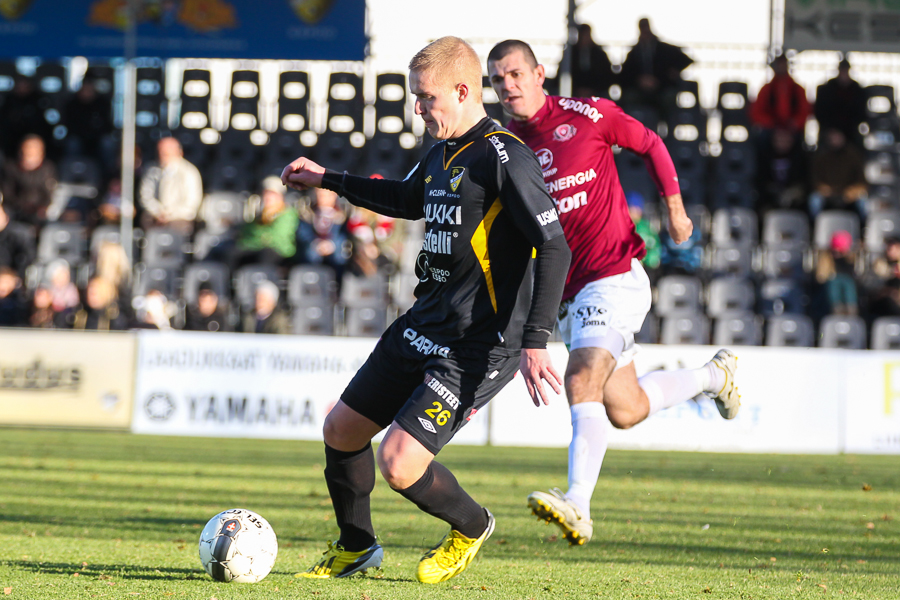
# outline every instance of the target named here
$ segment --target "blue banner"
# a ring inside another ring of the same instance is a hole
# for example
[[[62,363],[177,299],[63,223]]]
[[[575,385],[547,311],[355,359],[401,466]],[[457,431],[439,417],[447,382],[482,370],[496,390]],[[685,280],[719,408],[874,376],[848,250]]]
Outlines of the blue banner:
[[[325,60],[363,60],[366,52],[365,19],[365,0],[136,0],[138,7],[137,56],[169,58],[227,58]],[[39,56],[46,58],[69,56],[86,56],[90,58],[120,57],[124,54],[126,14],[126,0],[0,0],[0,57]]]

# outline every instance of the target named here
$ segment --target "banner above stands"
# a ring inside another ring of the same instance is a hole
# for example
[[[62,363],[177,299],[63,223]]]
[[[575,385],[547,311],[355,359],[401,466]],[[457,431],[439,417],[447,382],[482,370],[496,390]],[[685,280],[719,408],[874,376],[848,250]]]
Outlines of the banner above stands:
[[[828,0],[785,0],[784,31],[784,48],[799,50],[824,50],[896,53],[900,47],[900,2],[892,0],[842,1]]]
[[[366,51],[365,18],[365,0],[136,0],[138,4],[137,55],[166,58],[230,58],[308,60],[364,60]],[[10,2],[0,2],[0,57],[39,56],[46,58],[77,56],[100,58],[124,56],[126,0],[88,0],[69,2],[53,0],[17,0]]]

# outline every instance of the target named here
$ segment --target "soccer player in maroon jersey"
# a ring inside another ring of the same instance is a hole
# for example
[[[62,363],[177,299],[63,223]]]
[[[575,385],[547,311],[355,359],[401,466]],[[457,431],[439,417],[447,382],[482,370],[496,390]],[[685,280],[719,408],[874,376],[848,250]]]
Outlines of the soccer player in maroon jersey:
[[[544,95],[544,67],[538,64],[528,43],[510,39],[494,46],[487,59],[491,83],[506,111],[514,118],[507,127],[535,151],[541,165],[546,187],[554,200],[572,258],[558,318],[559,329],[570,352],[564,383],[572,414],[573,436],[569,449],[568,492],[557,490],[531,493],[527,501],[537,517],[558,524],[571,544],[580,545],[590,540],[593,531],[589,505],[607,447],[608,422],[619,428],[630,428],[660,410],[674,406],[705,392],[714,398],[722,417],[735,418],[740,402],[735,380],[736,359],[730,350],[720,350],[711,361],[699,369],[653,372],[638,378],[632,361],[637,350],[633,335],[640,330],[651,303],[651,287],[639,260],[646,254],[643,241],[635,231],[618,177],[611,148],[615,144],[643,156],[668,210],[668,231],[676,244],[688,240],[694,228],[684,209],[673,162],[659,136],[622,111],[614,102],[599,98],[567,98]]]

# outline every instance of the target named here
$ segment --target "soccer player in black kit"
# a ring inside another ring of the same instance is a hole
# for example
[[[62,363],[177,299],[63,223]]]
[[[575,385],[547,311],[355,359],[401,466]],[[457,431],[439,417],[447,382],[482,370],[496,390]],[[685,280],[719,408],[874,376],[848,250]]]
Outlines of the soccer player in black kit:
[[[451,531],[438,545],[425,553],[417,568],[417,580],[427,583],[441,582],[463,572],[494,529],[494,516],[466,493],[449,470],[433,458],[472,415],[486,403],[521,370],[535,405],[548,402],[544,381],[559,395],[562,381],[551,362],[545,346],[552,331],[571,255],[534,153],[517,138],[487,117],[481,101],[482,70],[476,52],[460,38],[443,37],[422,50],[410,61],[410,88],[429,133],[439,141],[403,181],[375,180],[330,171],[302,157],[284,168],[282,182],[296,189],[324,187],[347,197],[352,203],[391,217],[426,220],[426,236],[417,263],[416,304],[389,327],[325,421],[326,478],[341,536],[302,577],[344,577],[382,563],[383,550],[377,542],[371,520],[369,497],[374,485],[376,459],[369,441],[382,429],[390,427],[378,449],[377,463],[388,485],[425,512],[449,523]]]

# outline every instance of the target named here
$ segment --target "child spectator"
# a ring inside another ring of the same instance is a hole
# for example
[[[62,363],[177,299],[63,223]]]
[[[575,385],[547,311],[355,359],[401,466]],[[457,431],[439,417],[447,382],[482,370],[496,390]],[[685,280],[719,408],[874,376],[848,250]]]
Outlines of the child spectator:
[[[128,319],[121,313],[117,300],[117,291],[113,283],[101,277],[94,277],[89,281],[85,294],[85,303],[75,314],[74,318],[73,329],[80,330],[121,331],[128,329]]]
[[[52,312],[68,316],[79,304],[79,294],[77,288],[71,280],[71,271],[68,262],[63,259],[57,259],[48,264],[46,271],[46,280],[50,283],[47,287],[51,295]]]
[[[40,285],[35,290],[32,302],[32,307],[30,316],[28,320],[31,327],[43,329],[52,329],[67,328],[66,317],[71,311],[57,313],[53,308],[53,295],[48,286],[44,285]]]
[[[815,275],[818,288],[818,316],[835,315],[856,315],[859,311],[857,285],[856,285],[852,247],[853,240],[851,234],[846,231],[838,231],[833,234],[829,250],[823,250],[819,252]]]

